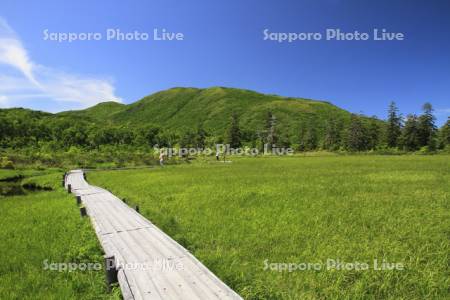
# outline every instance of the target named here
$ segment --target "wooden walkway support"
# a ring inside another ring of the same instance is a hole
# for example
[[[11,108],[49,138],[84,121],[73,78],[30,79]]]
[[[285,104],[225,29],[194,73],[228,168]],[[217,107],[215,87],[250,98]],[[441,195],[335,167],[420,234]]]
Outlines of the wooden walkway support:
[[[72,193],[81,198],[82,205],[86,208],[87,214],[91,219],[93,226],[105,253],[105,257],[114,257],[118,280],[124,299],[186,299],[190,300],[199,299],[242,299],[239,295],[220,280],[188,251],[132,208],[111,193],[101,188],[89,185],[84,178],[82,170],[74,170],[67,174],[65,182],[66,189],[70,185]]]

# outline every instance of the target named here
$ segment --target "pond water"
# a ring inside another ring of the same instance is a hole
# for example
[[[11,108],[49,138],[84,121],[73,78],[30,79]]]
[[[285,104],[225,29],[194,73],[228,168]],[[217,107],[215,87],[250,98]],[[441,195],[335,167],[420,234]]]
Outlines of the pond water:
[[[23,188],[21,183],[22,177],[14,177],[16,178],[11,178],[6,180],[0,181],[0,196],[9,196],[22,195],[26,194],[26,190]]]
[[[25,195],[26,191],[22,186],[20,181],[0,181],[0,196],[8,196]]]
[[[32,183],[30,183],[23,185],[21,180],[25,177],[15,177],[4,180],[0,180],[0,197],[25,195],[31,192],[42,191],[48,191],[52,189],[48,187],[41,187]]]

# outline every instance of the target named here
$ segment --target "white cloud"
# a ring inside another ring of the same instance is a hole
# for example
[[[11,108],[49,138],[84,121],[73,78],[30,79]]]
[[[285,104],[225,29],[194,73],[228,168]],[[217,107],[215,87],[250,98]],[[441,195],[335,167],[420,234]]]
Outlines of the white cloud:
[[[103,101],[116,101],[121,102],[120,98],[115,95],[112,80],[108,79],[84,76],[62,72],[48,68],[39,67],[40,78],[40,82],[42,85],[42,90],[52,98],[62,102],[75,102],[80,104],[83,106],[88,106]]]
[[[5,72],[13,70],[18,71],[20,76],[16,74],[0,75],[0,106],[19,106],[22,100],[34,101],[37,105],[36,101],[49,101],[57,104],[57,106],[65,109],[89,107],[103,101],[114,101],[121,102],[121,99],[115,95],[115,89],[111,79],[63,72],[50,67],[42,66],[32,61],[25,48],[19,38],[5,20],[0,17],[0,70]]]
[[[33,66],[24,48],[14,32],[4,19],[0,18],[0,63],[8,64],[20,70],[28,79],[34,83],[36,83],[34,77],[32,73]]]

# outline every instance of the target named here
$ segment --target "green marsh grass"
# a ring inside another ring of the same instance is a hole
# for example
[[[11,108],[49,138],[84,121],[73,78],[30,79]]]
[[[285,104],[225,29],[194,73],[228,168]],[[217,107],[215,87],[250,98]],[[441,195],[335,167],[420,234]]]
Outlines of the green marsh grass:
[[[46,175],[24,179],[38,186],[53,187],[53,191],[30,192],[26,195],[6,197],[0,197],[0,239],[1,243],[0,256],[0,299],[102,299],[119,298],[117,290],[112,294],[107,294],[103,269],[87,271],[68,271],[44,270],[45,264],[56,263],[103,263],[102,252],[89,220],[81,218],[73,196],[69,195],[60,187],[62,174],[54,172]]]
[[[228,164],[211,161],[143,170],[109,171],[92,172],[87,175],[91,183],[110,189],[114,193],[139,205],[144,215],[188,249],[216,274],[246,299],[443,299],[449,297],[450,209],[450,161],[448,156],[346,156],[342,157],[314,157],[232,158],[233,162]],[[264,270],[266,260],[270,263],[325,263],[328,258],[351,263],[369,263],[369,270],[317,270],[286,272]],[[403,263],[404,270],[376,271],[372,266],[374,259]]]

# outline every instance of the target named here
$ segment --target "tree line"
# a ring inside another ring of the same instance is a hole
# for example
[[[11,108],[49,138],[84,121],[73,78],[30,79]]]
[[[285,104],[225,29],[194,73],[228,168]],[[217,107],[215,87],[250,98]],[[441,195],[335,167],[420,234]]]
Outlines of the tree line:
[[[450,145],[450,116],[442,128],[438,129],[435,123],[436,119],[433,113],[433,109],[431,103],[425,103],[422,108],[424,112],[420,115],[408,114],[405,119],[400,113],[394,101],[389,104],[387,120],[383,122],[375,117],[369,118],[356,114],[352,114],[349,121],[330,116],[321,135],[319,133],[318,127],[313,118],[300,124],[296,144],[281,130],[277,129],[277,119],[270,111],[267,113],[264,130],[259,132],[256,136],[270,147],[290,147],[294,145],[300,151],[309,151],[324,150],[335,151],[342,150],[350,152],[389,149],[396,149],[409,152],[422,149],[429,152],[444,148]],[[225,141],[233,147],[238,147],[242,145],[243,138],[239,125],[238,114],[233,114],[231,118]]]
[[[77,147],[88,149],[99,149],[104,145],[113,146],[152,147],[156,146],[163,147],[203,148],[218,143],[227,143],[233,148],[245,146],[262,149],[265,144],[269,147],[290,147],[300,151],[315,151],[319,150],[336,151],[364,151],[390,149],[398,149],[404,151],[415,151],[423,149],[430,151],[444,148],[450,144],[450,120],[439,130],[435,123],[436,119],[431,104],[427,103],[423,105],[423,113],[419,116],[412,114],[403,117],[394,102],[389,105],[386,122],[373,117],[352,114],[349,118],[330,115],[326,121],[320,122],[313,117],[299,119],[298,128],[286,128],[271,111],[267,112],[258,129],[242,128],[238,113],[232,113],[226,130],[221,134],[213,134],[200,124],[195,128],[187,128],[176,131],[162,128],[152,125],[141,126],[105,124],[98,124],[77,118],[61,117],[52,117],[34,112],[28,115],[20,111],[0,112],[0,144],[2,148],[45,147],[54,151]]]

